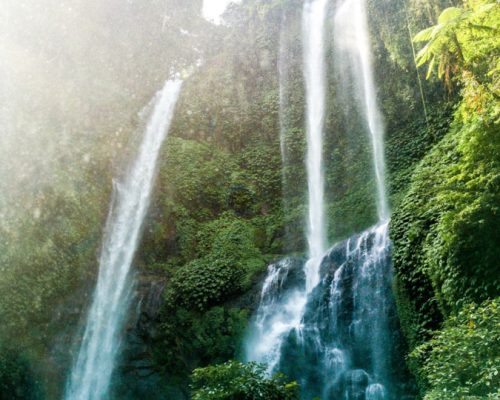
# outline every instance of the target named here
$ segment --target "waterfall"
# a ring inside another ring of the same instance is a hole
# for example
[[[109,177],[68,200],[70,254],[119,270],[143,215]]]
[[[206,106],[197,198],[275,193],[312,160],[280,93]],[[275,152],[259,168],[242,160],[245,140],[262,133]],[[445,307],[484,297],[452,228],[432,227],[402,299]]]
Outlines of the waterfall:
[[[304,56],[303,60],[306,91],[306,122],[307,144],[306,165],[308,184],[308,212],[307,227],[308,259],[303,266],[303,273],[305,277],[305,284],[292,290],[278,300],[268,295],[280,280],[280,276],[288,271],[292,264],[297,264],[291,259],[282,261],[269,267],[268,276],[263,288],[261,303],[253,330],[246,343],[246,359],[254,361],[265,362],[271,373],[280,361],[282,344],[291,331],[301,332],[302,327],[301,322],[309,294],[320,281],[319,269],[321,261],[326,249],[326,224],[324,199],[323,152],[323,134],[326,92],[325,85],[325,52],[323,47],[326,12],[328,0],[311,0],[304,3],[302,24]],[[284,151],[284,142],[283,131],[280,132],[282,151]],[[280,78],[283,78],[284,65],[280,63]],[[284,112],[284,103],[280,102],[280,112]],[[280,59],[283,60],[283,49],[280,49]],[[280,86],[284,82],[280,79]]]
[[[365,0],[342,0],[334,16],[334,39],[335,43],[334,56],[335,65],[342,80],[352,82],[355,97],[360,104],[360,108],[370,136],[373,156],[373,166],[375,174],[377,191],[377,211],[379,220],[384,221],[388,219],[390,214],[386,194],[384,143],[384,129],[382,117],[378,107],[371,57],[371,50]],[[339,102],[349,101],[346,91],[339,91]]]
[[[268,373],[272,373],[280,362],[282,345],[292,330],[301,331],[301,320],[306,306],[307,298],[305,291],[305,278],[303,266],[303,261],[292,258],[286,258],[268,267],[268,273],[261,292],[260,305],[254,320],[250,334],[246,342],[246,359],[250,361],[258,361],[266,364]]]
[[[365,123],[366,129],[369,134],[372,151],[373,169],[376,182],[376,201],[379,227],[375,232],[375,253],[387,253],[385,264],[390,264],[390,241],[388,235],[388,222],[390,214],[386,193],[384,143],[384,129],[382,117],[378,105],[372,65],[372,59],[366,7],[366,0],[343,0],[339,4],[334,17],[334,52],[335,64],[340,79],[350,83],[354,97]],[[388,384],[388,370],[390,366],[390,360],[385,349],[390,347],[387,316],[390,312],[386,297],[392,295],[389,291],[392,278],[392,270],[381,267],[376,273],[383,277],[384,281],[376,281],[369,277],[366,268],[361,269],[361,280],[354,295],[353,333],[355,340],[357,336],[367,340],[371,362],[370,369],[373,379],[379,381],[367,388],[366,399],[384,399],[389,396],[384,385]],[[348,101],[347,91],[341,91],[338,97],[339,101]]]
[[[141,227],[148,207],[154,180],[157,161],[161,145],[168,131],[182,82],[178,80],[171,80],[166,82],[162,90],[157,93],[152,103],[152,110],[147,123],[142,143],[134,161],[122,182],[114,182],[113,199],[106,224],[99,264],[99,274],[92,304],[89,311],[86,325],[79,353],[69,378],[65,396],[66,400],[97,400],[107,398],[114,366],[120,343],[120,335],[130,303],[132,284],[130,269],[140,236]]]
[[[307,121],[308,229],[308,260],[288,257],[269,266],[267,277],[262,287],[260,305],[252,321],[246,343],[246,356],[247,360],[267,363],[269,374],[279,370],[300,383],[303,399],[321,398],[325,400],[393,400],[406,398],[407,389],[404,384],[404,361],[396,348],[400,335],[392,288],[391,244],[388,236],[389,210],[385,186],[384,129],[381,114],[378,108],[372,68],[365,0],[341,0],[334,13],[334,62],[341,86],[337,98],[348,112],[354,107],[357,111],[348,115],[358,115],[364,122],[371,146],[376,189],[375,197],[378,217],[376,225],[335,245],[326,253],[326,232],[322,162],[325,103],[325,54],[324,21],[328,2],[324,0],[306,0],[303,8],[304,69],[307,109]]]
[[[402,386],[403,362],[393,347],[399,336],[397,317],[391,286],[392,276],[390,255],[391,249],[386,221],[378,224],[333,246],[322,259],[319,270],[320,281],[312,292],[304,297],[306,280],[303,259],[289,257],[270,265],[262,288],[260,304],[252,323],[247,341],[247,359],[266,363],[270,374],[279,370],[300,383],[303,399],[308,400],[318,397],[325,400],[393,400],[405,398]]]
[[[326,224],[324,200],[323,151],[323,135],[326,91],[325,86],[325,63],[324,36],[326,12],[328,0],[313,0],[304,2],[303,19],[303,37],[304,77],[306,89],[306,120],[307,148],[306,161],[308,188],[308,229],[307,238],[309,257],[306,267],[306,292],[310,292],[319,282],[319,265],[326,248]]]

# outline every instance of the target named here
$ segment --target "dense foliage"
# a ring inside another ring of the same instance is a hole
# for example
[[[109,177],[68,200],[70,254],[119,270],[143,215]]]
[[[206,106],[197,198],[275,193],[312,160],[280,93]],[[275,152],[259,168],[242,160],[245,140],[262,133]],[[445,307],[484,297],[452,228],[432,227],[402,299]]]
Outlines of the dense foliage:
[[[428,41],[418,56],[420,63],[430,61],[428,77],[431,77],[435,63],[439,63],[438,77],[443,77],[448,85],[457,84],[461,86],[461,100],[454,113],[454,119],[448,132],[428,153],[412,173],[409,187],[394,215],[391,226],[394,243],[394,261],[396,272],[396,293],[403,330],[413,351],[410,366],[419,379],[421,390],[426,399],[495,398],[498,388],[493,365],[498,364],[498,345],[494,344],[498,329],[497,302],[487,303],[479,308],[464,306],[472,301],[477,304],[500,295],[498,268],[500,232],[499,220],[500,188],[500,165],[498,155],[500,151],[498,87],[498,73],[492,53],[499,50],[498,34],[499,6],[491,2],[465,2],[465,9],[453,8],[443,11],[436,26],[423,31],[415,37],[415,41]]]
[[[254,363],[244,364],[232,361],[223,364],[211,366],[194,370],[192,376],[192,400],[291,400],[299,398],[298,391],[299,385],[295,382],[287,383],[283,376],[279,375],[269,378],[265,376],[265,367]]]
[[[178,307],[169,311],[169,315],[165,317],[161,326],[162,332],[156,347],[155,357],[161,368],[172,379],[179,382],[183,386],[186,378],[194,368],[201,365],[205,366],[211,363],[223,362],[234,357],[237,353],[240,340],[248,321],[248,313],[244,310],[220,306],[216,306],[202,313],[196,311]]]
[[[487,301],[480,306],[472,305],[467,305],[456,315],[447,320],[442,330],[436,333],[431,340],[415,349],[411,354],[411,362],[421,364],[418,370],[424,385],[432,388],[425,396],[425,400],[478,399],[493,399],[498,398],[500,387],[500,305],[498,299],[491,301]]]

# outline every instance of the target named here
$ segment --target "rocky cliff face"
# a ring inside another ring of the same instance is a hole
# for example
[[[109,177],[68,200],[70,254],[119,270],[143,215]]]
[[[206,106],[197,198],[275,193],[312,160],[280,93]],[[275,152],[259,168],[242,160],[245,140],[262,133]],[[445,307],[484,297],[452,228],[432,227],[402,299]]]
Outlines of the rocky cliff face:
[[[165,276],[149,273],[142,273],[138,278],[133,309],[128,323],[123,341],[123,349],[121,358],[116,372],[113,393],[115,399],[136,399],[145,398],[154,400],[173,399],[188,399],[187,393],[183,392],[181,387],[169,385],[167,377],[161,374],[153,356],[153,344],[158,335],[159,323],[158,319],[162,304],[164,291],[167,283]]]

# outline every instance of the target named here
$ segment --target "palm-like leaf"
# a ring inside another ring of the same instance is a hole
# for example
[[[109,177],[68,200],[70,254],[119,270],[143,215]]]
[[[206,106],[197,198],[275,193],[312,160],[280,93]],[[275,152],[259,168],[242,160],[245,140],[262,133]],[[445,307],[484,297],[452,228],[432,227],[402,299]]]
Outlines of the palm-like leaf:
[[[498,34],[497,24],[492,26],[483,23],[485,19],[496,21],[495,17],[491,17],[492,13],[499,11],[500,5],[493,0],[486,0],[488,4],[471,3],[470,8],[449,7],[440,14],[437,25],[424,29],[414,36],[413,41],[425,43],[424,47],[417,53],[416,58],[417,68],[428,63],[427,78],[431,76],[437,66],[437,74],[439,78],[445,77],[447,84],[451,73],[461,67],[464,68],[470,58],[474,54],[476,42],[484,36],[490,37]],[[465,47],[467,51],[463,52]]]

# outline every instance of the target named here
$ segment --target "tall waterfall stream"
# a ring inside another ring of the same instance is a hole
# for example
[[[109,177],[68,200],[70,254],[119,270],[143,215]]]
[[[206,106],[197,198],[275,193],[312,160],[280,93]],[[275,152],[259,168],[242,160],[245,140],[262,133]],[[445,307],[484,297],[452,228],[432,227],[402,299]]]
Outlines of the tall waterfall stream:
[[[167,135],[182,82],[178,80],[166,81],[162,90],[158,92],[152,102],[152,108],[137,156],[127,172],[122,182],[114,182],[114,194],[105,229],[99,264],[99,274],[92,304],[88,313],[85,329],[79,353],[70,375],[65,396],[66,400],[98,400],[107,398],[116,359],[120,344],[120,335],[130,303],[131,291],[133,284],[130,271],[134,255],[137,248],[142,224],[148,207],[154,181],[157,160],[162,143]]]
[[[345,0],[335,4],[333,24],[333,57],[334,71],[342,80],[350,82],[353,92],[348,96],[341,92],[336,98],[344,104],[354,98],[357,104],[348,105],[360,111],[371,146],[376,193],[378,223],[360,234],[355,235],[326,251],[326,236],[323,165],[322,164],[326,90],[326,20],[331,3],[326,0],[306,0],[303,9],[303,64],[306,94],[306,108],[308,199],[307,235],[308,259],[289,257],[270,265],[262,288],[260,304],[250,328],[246,344],[246,359],[267,364],[269,374],[280,370],[300,383],[304,400],[319,397],[324,400],[395,400],[403,397],[396,364],[397,352],[393,349],[398,329],[392,290],[391,244],[388,235],[389,208],[386,196],[383,124],[377,101],[371,61],[371,54],[365,0]]]

